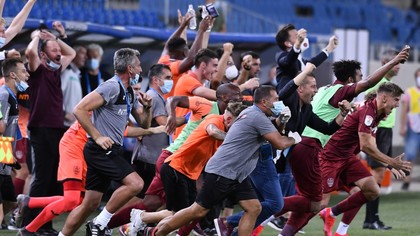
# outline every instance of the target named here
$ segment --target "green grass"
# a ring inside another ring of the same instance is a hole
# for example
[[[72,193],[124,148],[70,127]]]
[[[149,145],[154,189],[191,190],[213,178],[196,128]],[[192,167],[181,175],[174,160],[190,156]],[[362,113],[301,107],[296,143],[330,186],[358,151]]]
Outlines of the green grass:
[[[409,192],[405,193],[394,193],[381,197],[380,210],[380,216],[382,221],[394,228],[388,231],[365,230],[361,229],[365,214],[365,207],[362,207],[359,213],[353,221],[349,229],[349,235],[372,236],[378,235],[383,236],[389,236],[393,235],[402,236],[420,236],[420,192]],[[316,215],[303,230],[307,233],[304,235],[317,236],[323,236],[322,228],[323,224],[322,220]],[[54,226],[57,230],[61,229],[68,214],[64,214],[54,220]],[[276,235],[279,234],[267,226],[262,233],[261,236]],[[0,236],[7,236],[16,235],[16,231],[0,231]],[[346,196],[334,196],[330,204],[334,204]],[[79,236],[85,235],[84,226],[74,235]],[[334,229],[335,230],[342,216],[339,216],[336,222]],[[117,230],[114,230],[113,235],[118,235]]]

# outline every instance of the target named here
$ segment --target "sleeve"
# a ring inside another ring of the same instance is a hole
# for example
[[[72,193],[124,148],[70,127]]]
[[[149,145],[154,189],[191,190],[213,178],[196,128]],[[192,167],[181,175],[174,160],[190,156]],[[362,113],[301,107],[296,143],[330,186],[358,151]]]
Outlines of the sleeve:
[[[288,51],[290,52],[285,51],[281,52],[278,57],[277,60],[277,62],[278,66],[283,68],[293,66],[296,61],[297,61],[299,54],[293,50]]]
[[[115,81],[107,80],[109,81],[100,84],[94,91],[95,91],[101,95],[105,101],[106,105],[114,100],[116,100],[120,91],[120,85]]]
[[[190,118],[190,120],[195,121],[202,119],[205,116],[209,114],[212,108],[213,104],[208,100],[204,98],[196,96],[192,97],[189,97],[189,108],[192,112],[192,114]]]
[[[165,105],[162,100],[158,96],[154,96],[152,99],[152,118],[155,118],[161,116],[167,116],[167,112],[165,106]]]
[[[0,51],[0,61],[4,60],[5,58],[5,52],[4,51]]]
[[[335,122],[335,118],[328,122],[325,121],[316,115],[315,113],[311,112],[311,116],[309,120],[307,125],[312,128],[322,133],[327,135],[331,135],[335,133],[341,126],[340,126]]]
[[[373,109],[367,106],[369,106],[367,103],[365,106],[366,108],[359,111],[358,118],[358,132],[368,133],[371,134],[371,128],[373,127],[375,120],[374,122],[375,113]]]
[[[8,102],[8,94],[4,93],[1,93],[0,96],[0,104],[1,110],[0,108],[1,113],[1,117],[7,122],[8,114],[8,112],[10,108],[10,104]],[[3,116],[4,114],[4,118]]]
[[[309,62],[313,63],[316,67],[317,67],[325,61],[328,57],[326,53],[322,51],[323,52],[321,52],[317,55],[309,60]],[[305,60],[304,59],[305,63],[305,65],[307,61]]]
[[[278,132],[274,125],[271,122],[265,115],[261,114],[258,116],[254,117],[253,124],[254,124],[256,128],[258,133],[262,136],[266,135],[266,134],[274,132]]]
[[[351,85],[346,85],[338,89],[331,99],[329,100],[329,104],[334,107],[336,108],[340,107],[337,104],[343,100],[346,100],[350,102],[357,96],[355,89],[356,89],[356,83],[355,83]]]
[[[287,84],[278,91],[279,100],[284,100],[288,98],[295,92],[298,87],[294,82],[294,80],[290,80]]]

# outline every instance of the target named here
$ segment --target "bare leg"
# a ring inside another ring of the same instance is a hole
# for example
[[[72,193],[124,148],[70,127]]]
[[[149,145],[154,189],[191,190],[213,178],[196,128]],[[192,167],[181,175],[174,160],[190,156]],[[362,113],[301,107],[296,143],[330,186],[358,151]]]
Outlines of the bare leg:
[[[84,198],[80,206],[76,207],[67,217],[61,233],[67,236],[73,235],[80,227],[85,221],[90,214],[96,210],[100,203],[103,193],[91,190],[87,190]]]
[[[247,236],[251,235],[255,225],[256,221],[257,218],[260,213],[262,208],[260,203],[259,200],[255,199],[250,199],[252,200],[247,200],[239,201],[239,205],[243,208],[244,212],[239,223],[238,228],[238,235],[241,236]]]
[[[182,210],[177,212],[174,216],[171,217],[171,219],[162,224],[158,225],[158,231],[156,232],[156,236],[162,236],[167,235],[174,230],[179,228],[184,225],[186,225],[192,221],[196,219],[199,219],[205,216],[209,211],[209,209],[204,208],[197,204],[198,203],[193,203],[191,206]]]

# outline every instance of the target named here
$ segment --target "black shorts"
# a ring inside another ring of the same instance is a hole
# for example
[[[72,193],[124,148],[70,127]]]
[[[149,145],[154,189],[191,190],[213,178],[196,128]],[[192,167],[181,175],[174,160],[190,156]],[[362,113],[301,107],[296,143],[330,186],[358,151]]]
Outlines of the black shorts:
[[[393,138],[392,132],[392,128],[379,128],[377,129],[376,138],[376,143],[379,150],[383,153],[391,157],[392,157],[392,136]],[[367,158],[367,162],[369,166],[373,169],[375,169],[381,167],[385,167],[385,165],[381,163],[376,161],[375,159],[368,155]]]
[[[120,183],[123,179],[134,171],[130,164],[123,159],[123,151],[121,146],[114,144],[109,150],[104,150],[91,139],[89,139],[84,148],[84,156],[87,164],[86,185],[86,190],[93,190],[105,193],[110,185],[111,179]]]
[[[0,175],[0,204],[4,203],[3,202],[3,201],[16,202],[17,200],[16,201],[15,191],[12,179],[10,175]]]
[[[164,188],[166,199],[166,208],[171,211],[178,211],[188,207],[193,204],[196,198],[197,194],[196,185],[196,181],[189,178],[183,174],[172,168],[168,163],[164,163],[161,168],[160,172],[161,174],[161,178]]]
[[[210,209],[214,206],[222,203],[225,198],[229,198],[236,202],[244,200],[258,199],[258,198],[248,177],[240,183],[236,180],[232,180],[215,174],[206,173],[205,179],[201,190],[198,194],[196,201],[199,205],[207,209]]]

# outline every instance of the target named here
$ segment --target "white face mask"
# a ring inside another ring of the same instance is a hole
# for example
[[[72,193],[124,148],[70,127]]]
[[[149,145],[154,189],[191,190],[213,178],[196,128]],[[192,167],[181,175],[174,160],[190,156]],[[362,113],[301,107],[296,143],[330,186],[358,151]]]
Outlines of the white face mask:
[[[228,67],[227,68],[225,71],[225,75],[228,80],[232,80],[236,78],[238,76],[239,72],[235,65],[232,65]]]
[[[27,90],[29,86],[25,81],[21,80],[19,83],[15,82],[16,87],[19,92],[23,92]]]
[[[416,78],[416,83],[418,85],[416,86],[420,88],[420,76]]]
[[[309,42],[308,38],[305,38],[301,45],[301,53],[302,53],[308,49],[309,47]]]
[[[49,68],[54,71],[59,69],[61,65],[54,62],[47,57],[46,63]]]
[[[1,37],[0,38],[0,48],[1,48],[5,45],[6,39],[7,38]]]

